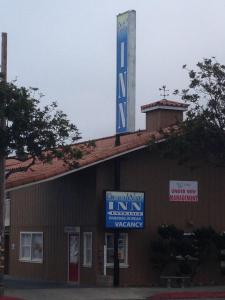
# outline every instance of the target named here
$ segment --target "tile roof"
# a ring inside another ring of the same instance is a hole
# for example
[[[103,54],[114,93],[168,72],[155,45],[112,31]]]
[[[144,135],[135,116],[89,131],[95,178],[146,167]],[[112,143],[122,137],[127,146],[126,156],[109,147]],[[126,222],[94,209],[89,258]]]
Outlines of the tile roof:
[[[181,109],[186,110],[188,108],[188,104],[183,103],[175,101],[163,99],[146,105],[141,106],[141,110],[142,112],[146,112],[146,111],[155,109],[161,107],[161,108],[165,107],[173,109]]]
[[[114,156],[121,155],[125,153],[136,149],[142,146],[147,145],[152,136],[160,138],[160,134],[156,132],[139,131],[134,133],[123,135],[121,137],[121,146],[115,146],[115,136],[99,139],[95,141],[96,146],[94,147],[85,148],[85,143],[80,143],[74,146],[79,147],[84,149],[84,154],[82,158],[78,160],[79,166],[73,170],[78,170],[92,165],[107,159],[113,158]],[[60,160],[55,159],[52,163],[48,164],[44,164],[39,161],[34,165],[26,172],[21,172],[13,173],[7,180],[6,185],[6,189],[10,189],[37,182],[47,180],[51,178],[65,174],[68,172],[72,172],[70,168],[67,166]],[[18,168],[27,164],[28,163],[22,163],[14,159],[12,161],[11,159],[6,162],[6,168],[10,169],[13,168]]]

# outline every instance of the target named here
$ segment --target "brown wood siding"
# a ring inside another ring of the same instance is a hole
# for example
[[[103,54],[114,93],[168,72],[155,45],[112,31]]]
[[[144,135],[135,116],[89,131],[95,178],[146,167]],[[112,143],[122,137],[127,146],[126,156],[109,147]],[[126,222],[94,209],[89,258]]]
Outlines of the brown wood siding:
[[[81,226],[81,234],[86,227],[95,231],[97,220],[96,216],[95,185],[95,167],[78,173],[72,174],[62,178],[15,191],[11,192],[11,247],[10,274],[13,275],[28,278],[37,278],[47,280],[67,281],[67,267],[68,245],[67,235],[64,231],[64,226]],[[19,237],[21,231],[42,231],[44,242],[44,258],[42,264],[23,262],[19,262]],[[86,272],[88,283],[95,282],[95,278],[89,269],[89,271],[81,271],[82,281],[86,282]],[[13,251],[12,244],[16,245]],[[95,242],[92,246],[95,247]]]
[[[174,224],[186,231],[190,231],[197,227],[206,226],[211,226],[219,231],[225,230],[225,220],[224,216],[225,206],[225,185],[223,184],[225,180],[225,170],[204,166],[191,171],[191,169],[183,166],[178,166],[175,161],[160,159],[158,156],[146,151],[141,153],[129,155],[122,163],[121,170],[121,189],[128,190],[145,191],[146,195],[145,209],[146,221],[146,227],[144,231],[140,232],[131,232],[129,235],[129,260],[130,268],[128,269],[124,278],[124,284],[128,279],[130,284],[148,284],[155,281],[155,274],[152,270],[150,259],[150,240],[156,233],[157,227],[162,224]],[[183,202],[169,202],[169,180],[197,180],[199,188],[199,200],[197,203]],[[191,222],[195,227],[190,227]]]
[[[157,131],[161,129],[161,128],[165,128],[169,126],[178,123],[176,122],[181,122],[183,119],[183,111],[175,110],[169,110],[157,109],[159,110],[151,111],[146,113],[146,130],[149,131]]]
[[[65,176],[60,179],[40,184],[32,187],[11,192],[11,220],[10,245],[15,244],[15,251],[10,246],[10,274],[15,276],[63,281],[67,281],[67,236],[64,232],[64,226],[81,226],[81,284],[95,284],[98,276],[103,274],[103,251],[105,230],[104,225],[104,201],[103,194],[104,190],[114,190],[114,161],[112,160],[69,176]],[[192,170],[184,166],[178,166],[176,162],[163,159],[147,150],[141,150],[135,153],[127,155],[121,158],[121,190],[132,191],[144,191],[146,196],[145,203],[145,230],[128,231],[128,268],[121,269],[121,285],[150,285],[155,283],[157,279],[157,273],[152,269],[151,260],[151,251],[150,246],[151,240],[156,234],[157,227],[161,224],[174,224],[188,232],[197,227],[210,225],[218,231],[225,231],[225,220],[224,216],[225,208],[225,169],[206,166]],[[44,259],[43,264],[24,263],[18,261],[19,253],[19,231],[43,231],[44,237]],[[169,202],[169,180],[198,180],[199,192],[199,199],[198,203],[178,202]],[[83,267],[83,232],[93,232],[93,266],[89,268]],[[112,269],[107,268],[108,274],[112,274]]]
[[[150,285],[156,283],[158,274],[152,269],[151,260],[151,250],[150,243],[152,238],[156,235],[157,227],[162,224],[174,224],[186,231],[190,231],[197,227],[206,226],[211,226],[218,231],[225,231],[225,220],[224,216],[225,208],[225,170],[221,168],[216,168],[205,166],[192,170],[184,166],[180,166],[174,161],[162,159],[157,155],[145,150],[134,153],[121,158],[121,190],[130,191],[144,191],[146,196],[145,205],[146,226],[144,230],[128,231],[128,261],[129,267],[120,270],[121,285]],[[199,200],[197,203],[184,202],[169,202],[169,180],[198,180]],[[97,172],[97,194],[99,200],[105,189],[114,189],[114,180],[113,161],[99,166]],[[102,272],[103,262],[104,226],[104,218],[102,213],[103,197],[99,205],[100,210],[99,215],[103,225],[99,227],[99,233],[98,248],[101,255],[99,255],[99,272]],[[112,274],[112,269],[108,269],[108,274]],[[192,222],[193,226],[189,226]]]

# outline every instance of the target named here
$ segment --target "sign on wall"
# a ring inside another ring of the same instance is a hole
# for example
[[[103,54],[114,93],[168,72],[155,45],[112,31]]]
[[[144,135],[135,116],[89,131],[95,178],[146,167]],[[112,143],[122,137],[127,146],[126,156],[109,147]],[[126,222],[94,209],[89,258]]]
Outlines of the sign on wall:
[[[111,191],[105,191],[105,227],[114,229],[117,228],[127,228],[140,229],[144,228],[144,192],[133,192]]]
[[[170,201],[183,202],[197,202],[198,200],[198,182],[196,181],[179,181],[171,180],[169,183],[169,199]]]
[[[136,88],[135,84],[136,70],[136,11],[129,11],[122,14],[117,15],[117,69],[116,82],[117,80],[116,89],[116,133],[118,134],[127,132],[131,132],[135,131],[135,92]]]

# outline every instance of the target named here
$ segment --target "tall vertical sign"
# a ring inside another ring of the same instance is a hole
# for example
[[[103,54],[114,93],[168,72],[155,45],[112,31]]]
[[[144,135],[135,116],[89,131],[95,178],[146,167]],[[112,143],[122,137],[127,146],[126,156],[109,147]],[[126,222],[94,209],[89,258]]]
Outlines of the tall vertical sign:
[[[116,133],[118,134],[135,131],[135,98],[136,86],[135,82],[136,76],[136,12],[132,10],[124,13],[117,16],[117,77],[116,100]]]
[[[5,256],[4,251],[4,214],[5,192],[5,158],[4,154],[1,154],[0,157],[0,286],[2,286],[2,280],[4,272],[4,264],[5,266],[4,260]],[[1,74],[0,79],[4,85],[5,82],[6,84],[7,78],[7,33],[2,33],[1,62]],[[1,130],[5,131],[5,118],[2,116],[0,119],[0,126]],[[5,100],[4,99],[0,106],[4,108]],[[0,288],[0,295],[2,295],[4,290]]]

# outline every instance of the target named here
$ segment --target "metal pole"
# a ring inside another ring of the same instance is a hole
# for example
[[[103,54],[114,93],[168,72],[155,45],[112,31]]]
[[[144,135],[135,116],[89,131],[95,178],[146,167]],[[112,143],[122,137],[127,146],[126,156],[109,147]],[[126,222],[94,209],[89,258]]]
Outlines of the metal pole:
[[[121,145],[120,140],[120,134],[116,134],[115,139],[115,146],[120,146]]]
[[[119,229],[115,229],[114,232],[114,286],[117,287],[119,286],[120,282],[120,277],[119,264],[118,245],[119,238],[120,234]],[[118,191],[120,190],[120,159],[116,159],[115,162],[115,190]]]
[[[0,156],[0,284],[2,287],[2,281],[4,273],[4,214],[5,192],[5,157],[4,153],[1,153]],[[2,33],[2,39],[1,60],[1,81],[4,83],[8,82],[7,81],[7,33]],[[0,124],[1,130],[5,130],[5,121],[4,114],[1,114]],[[0,288],[0,293],[3,293],[3,288]],[[4,107],[4,103],[0,106]]]
[[[6,82],[7,80],[7,33],[3,32],[2,35],[2,43],[1,60],[1,69],[2,77],[2,81]]]

